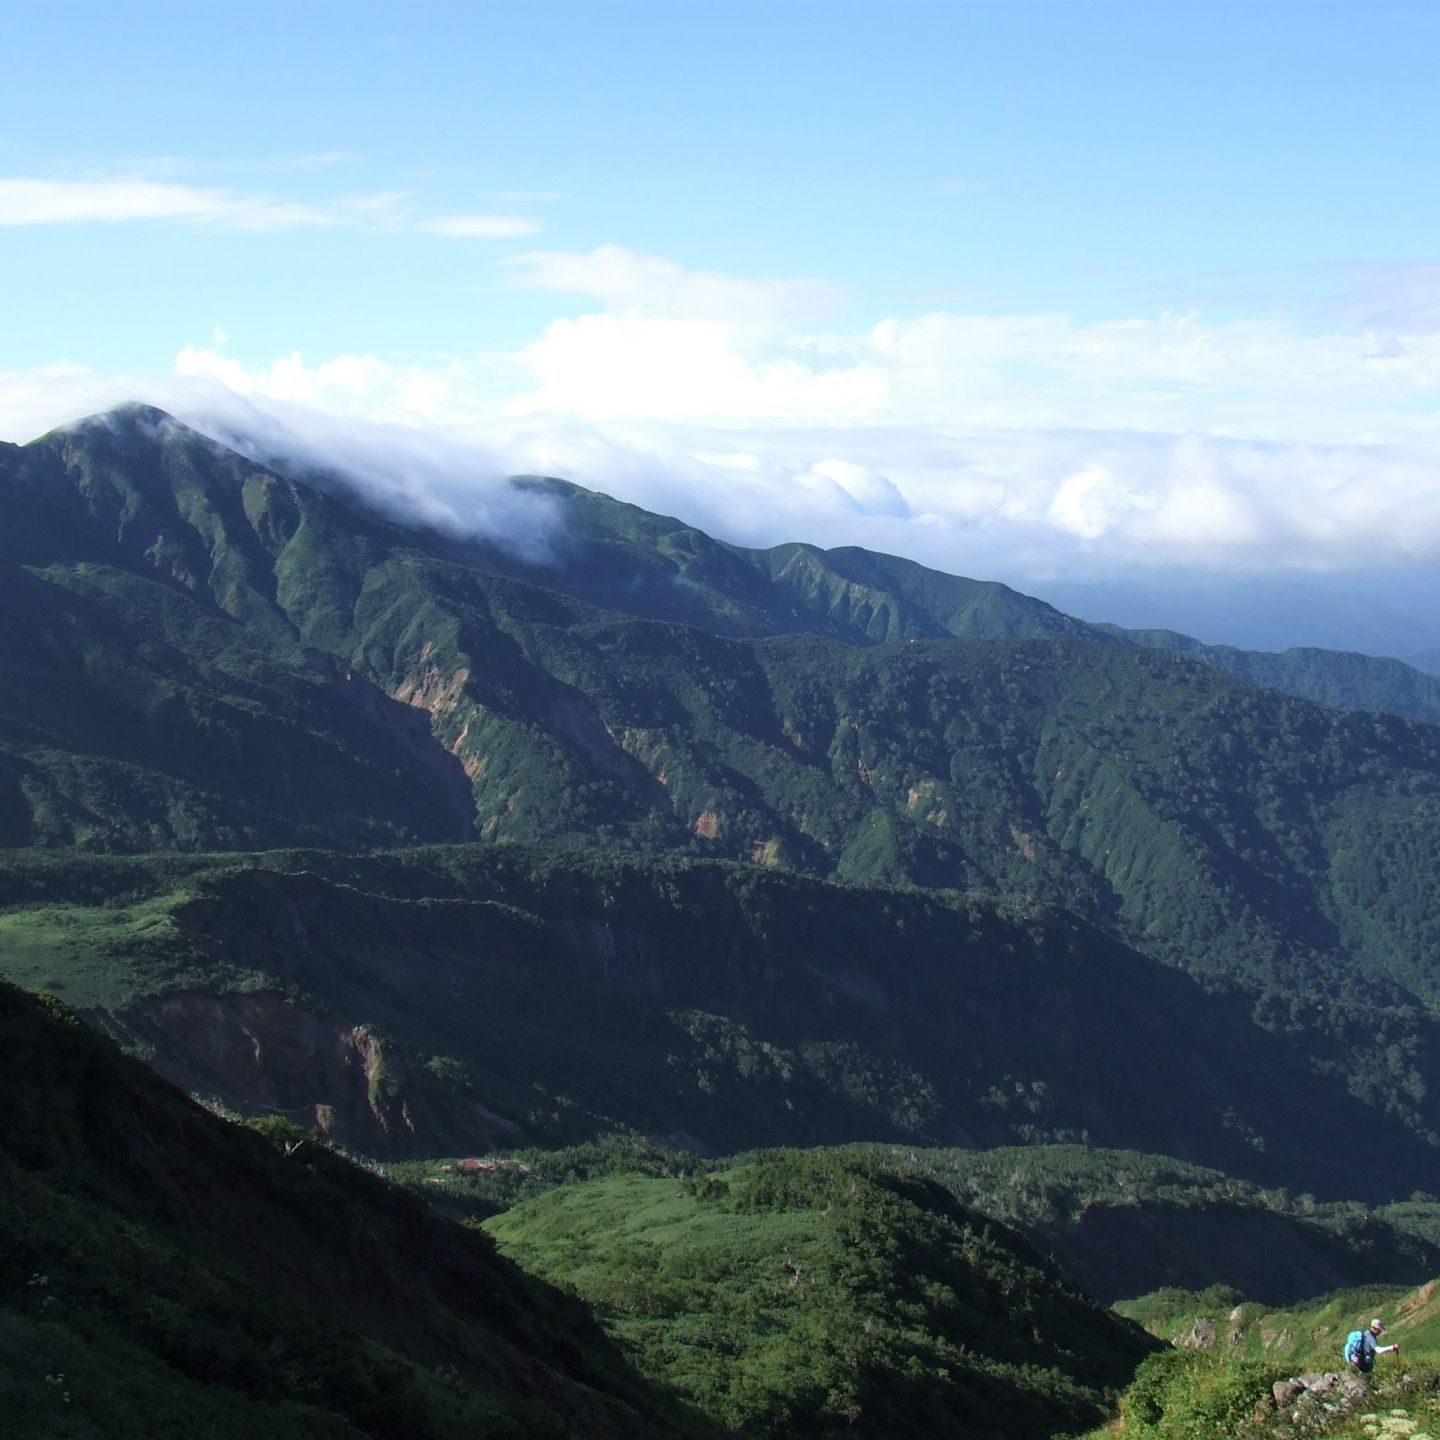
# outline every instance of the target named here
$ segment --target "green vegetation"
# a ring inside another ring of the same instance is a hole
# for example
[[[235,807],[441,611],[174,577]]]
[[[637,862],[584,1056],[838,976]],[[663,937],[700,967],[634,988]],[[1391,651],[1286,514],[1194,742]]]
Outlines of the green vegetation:
[[[585,1297],[642,1372],[677,1388],[708,1414],[750,1436],[844,1433],[875,1436],[1025,1436],[1070,1433],[1098,1419],[1147,1348],[1142,1337],[1089,1303],[1011,1232],[958,1204],[934,1183],[901,1176],[865,1159],[833,1153],[781,1151],[721,1164],[688,1179],[620,1175],[559,1187],[487,1223],[508,1255]]]
[[[436,1437],[458,1433],[531,1440],[571,1434],[582,1415],[585,1434],[649,1437],[708,1434],[703,1421],[638,1380],[577,1304],[518,1273],[480,1233],[436,1219],[412,1198],[344,1160],[294,1127],[272,1119],[257,1133],[210,1116],[109,1047],[60,1006],[0,984],[0,1092],[6,1096],[6,1124],[0,1131],[0,1395],[7,1434],[66,1437],[313,1436]]]
[[[1415,1219],[1412,1204],[1373,1211],[1356,1202],[1320,1202],[1158,1156],[1077,1146],[1038,1146],[971,1151],[861,1145],[831,1151],[840,1161],[879,1168],[943,1187],[967,1207],[1016,1229],[1095,1299],[1117,1307],[1165,1339],[1178,1338],[1199,1317],[1226,1313],[1237,1304],[1274,1309],[1329,1291],[1351,1293],[1363,1283],[1391,1296],[1440,1274],[1440,1250]],[[622,1175],[684,1180],[723,1172],[730,1162],[664,1147],[629,1136],[609,1136],[598,1142],[554,1150],[532,1148],[473,1157],[394,1163],[387,1172],[454,1219],[485,1219],[527,1200],[584,1180]]]
[[[1170,651],[1204,661],[1264,687],[1289,693],[1338,709],[1382,711],[1440,724],[1440,677],[1395,659],[1302,647],[1278,653],[1249,652],[1222,645],[1207,645],[1175,632],[1159,630],[1124,630],[1109,625],[1096,627],[1137,645]]]
[[[1152,1292],[1182,1294],[1181,1286],[1222,1287],[1227,1295],[1278,1306],[1360,1283],[1410,1285],[1440,1274],[1440,1257],[1428,1207],[1411,1204],[1374,1210],[1353,1200],[1324,1202],[1283,1188],[1267,1188],[1211,1169],[1154,1155],[1080,1146],[1041,1146],[973,1151],[887,1150],[891,1163],[934,1178],[969,1205],[1017,1227],[1098,1300],[1112,1304]],[[1147,1315],[1122,1305],[1124,1312],[1149,1323]]]
[[[1289,1310],[1269,1310],[1221,1289],[1195,1295],[1169,1290],[1117,1308],[1144,1321],[1154,1334],[1175,1337],[1176,1345],[1146,1360],[1120,1402],[1124,1433],[1152,1440],[1260,1440],[1280,1434],[1309,1440],[1376,1440],[1377,1436],[1419,1435],[1440,1424],[1440,1332],[1432,1284],[1413,1292],[1377,1287],[1344,1291]],[[1382,1356],[1363,1387],[1346,1371],[1340,1356],[1346,1334],[1366,1325],[1375,1312],[1391,1317],[1385,1343],[1400,1342],[1403,1356]],[[1343,1375],[1338,1385],[1326,1376]]]
[[[678,1174],[589,1176],[628,1163],[659,1170],[660,1151],[623,1142],[555,1157],[573,1180],[503,1216],[502,1230],[526,1264],[594,1300],[616,1347],[593,1329],[584,1307],[508,1266],[478,1232],[429,1217],[420,1205],[276,1117],[250,1131],[207,1115],[92,1036],[61,1005],[0,986],[0,1080],[10,1108],[0,1147],[0,1389],[18,1433],[89,1435],[478,1435],[505,1437],[707,1434],[713,1421],[757,1436],[824,1432],[834,1424],[856,1435],[1048,1435],[1079,1429],[1102,1416],[1148,1346],[1140,1332],[1102,1313],[1012,1233],[958,1204],[941,1188],[855,1156],[780,1152]],[[665,1397],[672,1385],[694,1408]]]
[[[1338,713],[1261,689],[1184,656],[1122,643],[999,586],[946,577],[883,556],[789,546],[761,555],[718,544],[685,526],[555,482],[536,482],[571,522],[564,565],[550,568],[391,524],[258,466],[150,412],[132,410],[7,452],[0,483],[10,519],[0,549],[0,840],[12,847],[78,847],[89,851],[250,850],[282,844],[372,848],[469,839],[723,859],[864,885],[899,884],[1010,896],[1063,911],[1216,991],[1241,990],[1253,1020],[1359,1101],[1432,1144],[1440,1137],[1434,946],[1440,942],[1440,730],[1393,716]],[[867,1097],[899,1129],[924,1129],[935,1081],[903,1056],[900,1071],[819,1048],[800,1057],[818,1075],[840,1063],[855,1102]],[[690,1040],[737,1056],[751,1042],[731,1038]],[[1065,1138],[1041,1119],[1031,1139]]]
[[[555,484],[576,524],[574,564],[548,571],[382,524],[148,416],[37,441],[12,464],[8,490],[22,516],[0,567],[12,586],[16,673],[0,713],[0,815],[11,842],[128,849],[320,842],[347,845],[467,836],[711,853],[848,878],[1020,891],[1113,925],[1169,962],[1276,984],[1294,968],[1350,950],[1392,972],[1435,925],[1425,895],[1404,879],[1435,856],[1413,851],[1415,811],[1437,795],[1437,747],[1428,728],[1339,717],[1228,681],[1211,667],[1114,642],[1002,587],[941,576],[887,557],[786,547],[767,558],[744,555],[673,523]],[[1378,928],[1359,861],[1400,846],[1399,873],[1382,877],[1392,901]],[[913,616],[877,634],[834,620],[833,591],[866,612]],[[634,587],[643,620],[600,609],[651,569],[666,582]]]
[[[28,1375],[0,1404],[55,1433],[98,1434],[102,1375],[128,1415],[153,1412],[177,1433],[403,1433],[439,1432],[557,1434],[575,1386],[601,1381],[595,1433],[692,1422],[630,1373],[574,1305],[500,1267],[474,1230],[454,1232],[308,1137],[413,1166],[404,1176],[454,1216],[493,1219],[542,1272],[570,1268],[646,1375],[674,1382],[710,1415],[769,1434],[849,1424],[1025,1434],[1094,1423],[1123,1379],[1112,1322],[1022,1297],[1053,1293],[1051,1272],[968,1205],[1012,1221],[1097,1297],[1130,1298],[1157,1327],[1228,1296],[1244,1308],[1440,1273],[1440,1202],[1426,1193],[1440,1144],[1440,737],[1437,681],[1391,663],[1305,651],[1266,657],[1086,626],[1016,593],[859,550],[746,550],[557,480],[518,481],[564,517],[552,564],[397,525],[201,438],[156,412],[133,406],[0,454],[0,972],[63,998],[186,1089],[264,1121],[275,1150],[235,1126],[193,1131],[207,1170],[157,1143],[139,1182],[111,1164],[159,1113],[176,1134],[201,1124],[172,1097],[85,1118],[72,1075],[50,1101],[78,1159],[8,1155],[0,1214],[15,1240],[0,1318],[0,1376]],[[472,1319],[447,1301],[402,1335],[388,1320],[431,1303],[367,1249],[352,1201],[422,1235],[508,1305],[496,1356],[524,1346],[533,1306],[568,1337],[516,1367],[444,1348]],[[239,1238],[286,1193],[293,1219],[336,1213],[335,1231],[387,1276],[375,1301],[333,1289],[276,1219],[294,1274],[261,1276],[195,1218],[209,1205]],[[1205,1358],[1161,1358],[1128,1404],[1128,1428],[1217,1426],[1264,1377]],[[997,1286],[1034,1334],[1027,1351],[982,1348],[973,1321]],[[332,1370],[317,1359],[316,1295],[356,1313]],[[857,1140],[885,1149],[721,1162],[696,1155]],[[1282,1350],[1246,1334],[1236,1364],[1264,1367]],[[797,1293],[778,1297],[771,1259],[789,1247]],[[435,1169],[442,1153],[494,1168]],[[213,1419],[221,1386],[245,1397]]]
[[[386,1175],[394,1182],[413,1189],[443,1213],[460,1220],[486,1220],[556,1186],[620,1174],[645,1177],[684,1178],[708,1172],[716,1162],[696,1154],[661,1146],[633,1135],[611,1134],[597,1140],[555,1149],[526,1148],[476,1157],[395,1162],[386,1166]]]
[[[1302,1047],[1277,1043],[1237,997],[1210,993],[1071,918],[1024,901],[833,885],[740,865],[501,847],[446,848],[356,856],[323,851],[212,858],[179,875],[172,861],[21,856],[4,889],[45,898],[0,915],[10,941],[0,965],[14,979],[79,1000],[104,1026],[189,1089],[247,1113],[278,1109],[297,1121],[319,1117],[330,1135],[358,1151],[391,1159],[577,1143],[614,1131],[675,1138],[681,1147],[723,1153],[763,1144],[833,1144],[861,1138],[929,1146],[962,1136],[973,1146],[1074,1141],[1188,1155],[1264,1186],[1379,1201],[1412,1191],[1431,1175],[1432,1151],[1402,1121],[1358,1102],[1341,1076],[1317,1075]],[[65,909],[65,927],[46,923],[70,866],[93,904]],[[1370,1136],[1374,1149],[1333,1146],[1336,1125]],[[114,945],[114,964],[97,965],[102,944]]]

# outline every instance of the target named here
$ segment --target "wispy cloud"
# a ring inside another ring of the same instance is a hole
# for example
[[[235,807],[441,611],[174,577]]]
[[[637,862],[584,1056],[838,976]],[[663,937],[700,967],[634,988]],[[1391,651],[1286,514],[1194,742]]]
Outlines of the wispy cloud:
[[[0,177],[0,227],[95,223],[113,224],[145,222],[183,223],[202,230],[267,232],[338,226],[399,230],[461,238],[492,239],[520,238],[537,233],[540,223],[525,216],[468,214],[431,217],[417,215],[413,191],[384,191],[328,198],[320,201],[297,201],[143,177],[87,179],[51,179],[27,177]]]
[[[240,195],[224,189],[199,187],[144,179],[64,180],[26,178],[0,178],[0,226],[151,221],[186,221],[209,228],[266,231],[334,224],[334,215],[315,205]]]
[[[280,170],[307,170],[327,168],[357,159],[355,152],[341,149],[328,150],[267,157],[255,162],[257,168],[270,168]]]
[[[552,204],[561,202],[566,198],[563,192],[547,190],[512,190],[499,192],[491,197],[497,204],[510,205]]]
[[[1344,287],[1335,307],[1340,317],[1353,328],[1404,335],[1440,333],[1440,262],[1425,261],[1381,266],[1346,266]]]
[[[604,245],[589,251],[535,251],[507,258],[516,286],[594,298],[610,310],[641,312],[683,319],[797,325],[826,320],[843,310],[851,298],[846,288],[817,277],[745,277],[686,268],[669,259],[615,245]]]
[[[521,238],[536,234],[542,228],[538,221],[525,216],[496,214],[463,214],[438,217],[418,222],[414,228],[427,233],[446,237],[496,239]]]
[[[235,156],[219,159],[177,154],[122,156],[111,161],[111,167],[116,173],[154,178],[198,177],[205,176],[324,170],[360,159],[356,152],[342,149],[329,150],[249,156]]]

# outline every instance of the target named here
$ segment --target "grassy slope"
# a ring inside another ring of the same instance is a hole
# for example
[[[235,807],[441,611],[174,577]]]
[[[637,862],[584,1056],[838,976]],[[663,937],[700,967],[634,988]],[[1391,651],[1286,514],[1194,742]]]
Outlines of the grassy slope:
[[[1280,1434],[1315,1440],[1374,1440],[1380,1435],[1421,1437],[1440,1427],[1440,1314],[1435,1281],[1416,1289],[1372,1286],[1342,1291],[1286,1310],[1272,1310],[1225,1293],[1190,1295],[1170,1290],[1121,1307],[1161,1337],[1176,1337],[1177,1347],[1161,1352],[1143,1364],[1121,1402],[1124,1433],[1140,1440],[1262,1440]],[[1345,1337],[1377,1314],[1387,1318],[1386,1343],[1400,1343],[1402,1354],[1381,1356],[1362,1390],[1296,1399],[1293,1384],[1285,1392],[1291,1399],[1281,1408],[1274,1403],[1272,1386],[1297,1376],[1348,1372],[1342,1358]]]
[[[850,1146],[841,1153],[946,1187],[963,1204],[1018,1230],[1099,1303],[1111,1304],[1159,1294],[1187,1297],[1197,1291],[1276,1306],[1307,1300],[1317,1293],[1365,1284],[1416,1285],[1440,1274],[1440,1249],[1433,1237],[1435,1205],[1412,1202],[1373,1210],[1355,1201],[1322,1203],[1161,1156],[1080,1146],[1034,1146],[960,1151],[908,1146]],[[470,1166],[442,1158],[393,1166],[391,1173],[455,1218],[487,1218],[561,1185],[618,1172],[665,1177],[704,1171],[715,1162],[627,1136],[569,1147],[496,1152]]]
[[[102,1041],[61,1008],[0,984],[0,1090],[6,1095],[6,1125],[0,1135],[0,1391],[13,1433],[107,1437],[301,1435],[437,1436],[456,1432],[509,1436],[694,1434],[699,1423],[637,1381],[576,1305],[517,1273],[477,1234],[440,1221],[416,1201],[309,1142],[287,1157],[259,1135],[209,1116]],[[271,1126],[277,1144],[299,1134]]]
[[[894,1175],[870,1161],[828,1153],[776,1152],[733,1162],[690,1180],[621,1175],[562,1188],[511,1210],[488,1225],[509,1255],[586,1296],[641,1370],[680,1389],[707,1413],[756,1436],[814,1435],[995,1437],[1066,1433],[1094,1420],[1146,1350],[1135,1334],[1094,1307],[1012,1233],[959,1206],[939,1186]]]

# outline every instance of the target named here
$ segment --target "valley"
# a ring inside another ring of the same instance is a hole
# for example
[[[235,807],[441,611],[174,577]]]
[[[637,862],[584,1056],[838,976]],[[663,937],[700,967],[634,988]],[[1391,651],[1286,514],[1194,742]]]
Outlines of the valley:
[[[1440,1275],[1440,969],[1440,681],[1395,662],[1312,650],[1271,657],[1076,621],[1013,591],[861,550],[746,549],[558,479],[514,480],[554,528],[548,549],[402,526],[328,476],[272,467],[134,405],[0,453],[0,957],[14,1126],[5,1143],[4,1399],[28,1417],[49,1413],[36,1374],[69,1377],[68,1434],[307,1434],[664,1435],[1077,1435],[1124,1415],[1128,1433],[1168,1440],[1179,1402],[1125,1399],[1135,1371],[1178,1384],[1158,1346],[1203,1323],[1220,1337],[1194,1365],[1318,1364],[1336,1324],[1383,1301],[1403,1307],[1421,1358],[1433,1348],[1419,1288]],[[105,1428],[116,1407],[164,1407],[171,1430]],[[335,1310],[347,1314],[343,1354],[319,1360]],[[168,1276],[144,1314],[130,1292]],[[220,1420],[229,1389],[251,1408]],[[266,1264],[245,1235],[274,1235]]]

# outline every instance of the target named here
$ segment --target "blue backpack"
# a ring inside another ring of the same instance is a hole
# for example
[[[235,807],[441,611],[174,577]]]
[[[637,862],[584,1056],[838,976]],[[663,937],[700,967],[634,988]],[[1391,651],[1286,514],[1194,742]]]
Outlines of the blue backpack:
[[[1346,1362],[1363,1371],[1367,1371],[1373,1367],[1373,1357],[1367,1351],[1363,1343],[1365,1331],[1357,1329],[1347,1335],[1343,1350],[1343,1356]]]

